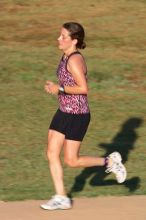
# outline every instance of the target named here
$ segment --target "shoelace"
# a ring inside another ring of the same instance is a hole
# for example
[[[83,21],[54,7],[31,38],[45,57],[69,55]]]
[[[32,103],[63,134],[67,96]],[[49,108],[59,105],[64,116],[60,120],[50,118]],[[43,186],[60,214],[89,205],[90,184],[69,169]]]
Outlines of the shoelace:
[[[54,196],[46,203],[49,205],[57,205],[59,202],[55,200],[55,196]]]
[[[112,172],[113,170],[113,172],[116,171],[121,171],[121,167],[119,163],[117,163],[111,166],[112,167],[107,168],[105,172],[108,173]]]

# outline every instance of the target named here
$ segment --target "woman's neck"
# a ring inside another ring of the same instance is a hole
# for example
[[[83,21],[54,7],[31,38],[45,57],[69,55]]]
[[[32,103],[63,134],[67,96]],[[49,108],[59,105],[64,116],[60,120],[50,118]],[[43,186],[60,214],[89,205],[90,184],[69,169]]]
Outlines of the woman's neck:
[[[73,48],[75,49],[69,49],[71,50],[64,51],[65,56],[67,57],[71,54],[79,50],[76,49],[78,48]]]

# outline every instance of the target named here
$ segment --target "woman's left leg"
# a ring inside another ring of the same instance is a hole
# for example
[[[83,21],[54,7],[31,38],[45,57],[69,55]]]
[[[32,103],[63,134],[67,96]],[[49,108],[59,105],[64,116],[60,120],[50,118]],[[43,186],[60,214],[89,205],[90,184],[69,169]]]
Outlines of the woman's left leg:
[[[79,154],[81,143],[80,141],[69,140],[65,140],[64,143],[64,161],[68,166],[73,167],[87,167],[100,166],[104,166],[105,164],[105,158],[96,157],[88,156],[80,156]]]
[[[84,156],[80,156],[79,153],[81,142],[77,141],[69,140],[65,140],[64,145],[64,159],[65,163],[71,167],[83,167],[102,166],[106,166],[107,168],[106,172],[111,172],[115,174],[116,178],[118,183],[123,183],[126,179],[127,174],[125,166],[122,164],[122,160],[121,156],[118,152],[114,152],[111,154],[106,158],[98,157]]]

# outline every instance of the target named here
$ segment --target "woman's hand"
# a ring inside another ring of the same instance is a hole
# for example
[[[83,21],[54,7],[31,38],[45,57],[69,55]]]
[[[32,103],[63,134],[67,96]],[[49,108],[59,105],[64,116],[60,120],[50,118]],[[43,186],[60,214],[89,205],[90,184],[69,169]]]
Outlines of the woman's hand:
[[[57,95],[59,91],[59,85],[56,84],[51,81],[46,81],[46,83],[44,87],[45,91],[50,94]]]

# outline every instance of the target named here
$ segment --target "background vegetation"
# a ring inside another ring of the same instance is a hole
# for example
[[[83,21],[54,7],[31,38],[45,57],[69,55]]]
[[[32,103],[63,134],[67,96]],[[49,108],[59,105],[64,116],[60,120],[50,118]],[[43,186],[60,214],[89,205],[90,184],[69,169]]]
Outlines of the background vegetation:
[[[89,0],[61,0],[0,0],[0,86],[1,100],[0,104],[1,110],[0,118],[1,122],[0,141],[0,200],[43,199],[47,199],[54,191],[48,168],[48,164],[45,154],[47,139],[47,130],[51,119],[57,107],[56,97],[48,96],[43,89],[46,78],[56,81],[56,70],[61,54],[57,47],[57,39],[62,23],[69,21],[78,21],[85,27],[87,48],[83,51],[88,67],[90,93],[89,97],[92,119],[81,149],[81,154],[104,156],[117,149],[121,154],[128,172],[127,181],[123,184],[117,184],[112,174],[107,176],[102,168],[72,169],[64,166],[65,178],[65,183],[68,193],[72,196],[126,195],[146,194],[146,174],[145,170],[146,164],[146,123],[146,58],[146,0],[140,0]]]

